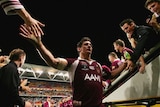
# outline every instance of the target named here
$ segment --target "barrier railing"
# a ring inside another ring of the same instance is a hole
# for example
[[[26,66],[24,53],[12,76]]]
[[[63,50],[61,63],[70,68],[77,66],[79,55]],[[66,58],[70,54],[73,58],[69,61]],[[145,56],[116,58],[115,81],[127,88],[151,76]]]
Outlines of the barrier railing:
[[[109,102],[105,103],[106,107],[111,106],[111,107],[116,105],[119,106],[131,106],[135,107],[137,105],[142,105],[148,107],[158,104],[160,104],[160,97],[152,97],[150,98],[142,99],[138,99],[123,101],[121,101],[117,102],[119,101],[115,102]],[[159,107],[159,106],[160,105],[156,106]]]
[[[112,82],[110,87],[106,90],[104,92],[104,98],[111,94],[113,92],[117,89],[123,84],[136,74],[138,71],[138,64],[134,69],[133,71],[128,71],[130,70],[123,71],[123,72],[117,79]],[[157,57],[160,55],[160,42],[151,49],[150,50],[144,57],[144,59],[146,63],[147,64],[148,64],[152,61]],[[127,101],[125,102],[119,102],[122,103],[127,103]],[[135,105],[135,101],[133,101],[134,103]],[[139,104],[138,101],[137,104]],[[158,100],[160,99],[159,97]]]

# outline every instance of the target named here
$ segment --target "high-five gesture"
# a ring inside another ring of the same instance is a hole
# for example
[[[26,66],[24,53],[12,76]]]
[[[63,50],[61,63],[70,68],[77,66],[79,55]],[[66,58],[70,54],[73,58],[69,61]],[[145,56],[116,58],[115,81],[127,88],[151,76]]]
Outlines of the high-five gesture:
[[[19,34],[30,41],[35,45],[39,43],[40,41],[41,43],[41,35],[42,37],[41,32],[37,32],[39,36],[36,36],[33,30],[25,24],[21,25],[20,26],[20,33]]]

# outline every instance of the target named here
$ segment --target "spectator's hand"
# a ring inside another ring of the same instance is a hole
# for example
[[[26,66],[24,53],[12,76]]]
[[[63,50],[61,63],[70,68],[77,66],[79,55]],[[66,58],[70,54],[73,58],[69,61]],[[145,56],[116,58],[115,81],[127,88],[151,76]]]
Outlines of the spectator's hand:
[[[36,37],[43,35],[44,35],[42,28],[43,27],[46,25],[37,20],[32,17],[25,8],[21,8],[23,9],[14,9],[15,12],[23,19],[25,24],[29,27],[27,28],[31,28],[30,29]]]
[[[128,39],[131,39],[132,38],[132,34],[130,33],[126,33]]]
[[[104,88],[104,89],[108,89],[108,88],[111,84],[111,80],[107,79],[109,80],[104,81],[103,79],[102,84]]]
[[[157,20],[151,20],[148,24],[151,26],[156,27],[158,25]]]
[[[152,18],[148,18],[147,17],[146,22],[148,25],[149,23],[151,19]]]
[[[108,86],[107,85],[107,82],[106,81],[102,81],[103,88],[104,87]]]
[[[46,27],[44,26],[46,25],[37,20],[31,17],[29,17],[29,19],[28,17],[26,21],[25,19],[25,24],[32,30],[30,31],[34,31],[33,32],[36,37],[43,35],[44,35],[44,33],[42,29],[42,27]]]
[[[27,85],[28,79],[25,79],[21,80],[21,86],[23,86]]]
[[[25,79],[21,80],[21,82],[20,86],[21,86],[23,91],[31,92],[31,90],[29,86],[26,86],[28,82],[28,79]]]
[[[126,70],[130,69],[128,70],[132,71],[135,67],[135,64],[130,60],[128,60],[126,61],[127,65]]]
[[[21,86],[23,91],[30,92],[31,92],[31,88],[28,86]]]
[[[0,56],[0,63],[9,62],[9,60],[8,56]]]
[[[139,70],[139,72],[143,74],[145,72],[145,68],[146,64],[141,64]]]
[[[159,30],[160,28],[160,26],[157,20],[157,18],[155,14],[153,14],[151,18],[146,19],[146,23],[147,23],[154,28]]]

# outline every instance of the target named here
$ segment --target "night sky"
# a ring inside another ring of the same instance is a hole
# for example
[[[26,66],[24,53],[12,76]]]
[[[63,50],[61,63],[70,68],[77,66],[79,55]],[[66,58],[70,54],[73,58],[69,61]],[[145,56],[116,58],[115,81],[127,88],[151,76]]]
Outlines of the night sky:
[[[46,25],[43,29],[45,34],[42,38],[45,45],[55,56],[62,57],[78,57],[76,49],[76,43],[84,36],[88,36],[92,39],[93,43],[93,51],[92,58],[96,60],[102,64],[109,64],[107,57],[109,52],[114,51],[112,43],[117,39],[121,39],[125,41],[128,47],[130,46],[128,42],[124,33],[120,30],[119,24],[123,19],[128,18],[133,18],[138,25],[142,24],[146,24],[145,21],[148,16],[150,12],[144,8],[144,4],[145,0],[86,0],[21,0],[22,3],[31,14],[35,18],[42,22]],[[19,24],[23,24],[23,20],[18,16],[6,16],[1,7],[0,12],[0,28],[1,34],[0,45],[0,49],[2,49],[1,55],[8,55],[11,50],[15,48],[21,48],[25,50],[27,54],[27,58],[26,62],[34,64],[46,65],[42,59],[39,56],[33,45],[32,45],[18,34],[19,32]]]

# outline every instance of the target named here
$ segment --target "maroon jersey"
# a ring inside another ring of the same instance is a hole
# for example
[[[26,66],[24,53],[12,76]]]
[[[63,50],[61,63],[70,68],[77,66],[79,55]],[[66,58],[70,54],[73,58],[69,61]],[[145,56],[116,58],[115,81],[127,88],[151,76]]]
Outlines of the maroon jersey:
[[[94,60],[90,61],[78,58],[78,59],[69,58],[65,59],[68,61],[68,69],[67,69],[69,72],[71,77],[71,81],[73,90],[73,100],[75,100],[81,102],[81,106],[79,107],[104,107],[102,103],[103,94],[102,77],[102,69],[99,63]]]
[[[123,62],[118,58],[114,60],[111,64],[111,69],[113,70],[119,67]]]
[[[73,104],[71,99],[70,100],[63,102],[63,105],[62,103],[60,107],[73,107]]]
[[[115,72],[113,70],[117,69],[123,62],[121,61],[123,60],[121,60],[118,58],[114,60],[111,64],[111,70],[112,68],[111,72]],[[120,73],[115,76],[110,78],[111,79],[116,79],[120,74]]]

